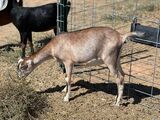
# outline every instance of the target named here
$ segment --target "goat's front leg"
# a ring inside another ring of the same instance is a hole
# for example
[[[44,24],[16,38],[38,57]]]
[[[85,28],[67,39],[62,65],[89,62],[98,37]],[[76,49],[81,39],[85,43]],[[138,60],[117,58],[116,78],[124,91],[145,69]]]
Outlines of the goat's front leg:
[[[73,66],[71,62],[66,62],[65,64],[64,62],[66,69],[66,75],[67,75],[65,79],[66,81],[66,89],[65,87],[66,91],[66,96],[64,97],[64,101],[67,101],[68,102],[70,97],[71,87],[71,78],[72,70]]]
[[[25,53],[26,45],[25,43],[21,43],[21,47],[22,51],[20,53],[20,57],[23,58],[25,57]]]
[[[66,94],[67,90],[67,84],[62,91],[63,92],[65,92]],[[65,78],[66,83],[68,78],[66,77],[65,77]]]
[[[54,27],[53,30],[56,37],[57,34],[57,27]]]
[[[27,33],[26,32],[22,33],[20,31],[21,43],[21,48],[22,50],[20,54],[21,58],[24,58],[25,56],[25,52],[27,41]]]
[[[32,31],[28,32],[28,40],[30,48],[30,53],[33,54],[34,53],[34,49],[32,41],[32,32],[30,32]]]

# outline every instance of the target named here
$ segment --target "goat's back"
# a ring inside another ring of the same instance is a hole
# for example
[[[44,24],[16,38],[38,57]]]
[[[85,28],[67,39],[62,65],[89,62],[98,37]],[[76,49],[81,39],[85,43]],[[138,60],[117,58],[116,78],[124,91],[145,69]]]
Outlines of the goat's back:
[[[92,27],[94,28],[83,29],[85,30],[80,30],[75,32],[65,33],[58,36],[57,36],[55,40],[53,40],[56,48],[54,48],[56,56],[57,56],[61,59],[67,59],[65,58],[71,59],[76,62],[85,62],[95,58],[102,58],[104,55],[105,53],[105,56],[110,54],[117,48],[121,47],[121,41],[120,34],[116,31],[108,27]]]
[[[51,3],[53,4],[48,4],[40,6],[34,7],[14,7],[11,11],[11,16],[13,23],[19,30],[26,31],[27,28],[27,31],[34,31],[36,32],[49,30],[54,28],[58,24],[56,23],[57,17],[57,3]]]

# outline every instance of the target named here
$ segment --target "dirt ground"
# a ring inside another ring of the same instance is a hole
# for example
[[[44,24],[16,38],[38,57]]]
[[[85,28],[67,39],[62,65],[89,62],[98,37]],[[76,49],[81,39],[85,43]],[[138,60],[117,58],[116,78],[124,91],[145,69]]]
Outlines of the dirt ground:
[[[65,79],[64,81],[65,76],[59,68],[59,64],[54,60],[50,60],[45,62],[45,63],[41,65],[26,78],[26,80],[31,88],[32,88],[37,92],[41,92],[41,94],[46,94],[47,96],[48,107],[44,109],[44,112],[39,115],[38,120],[153,120],[160,120],[160,100],[152,98],[136,92],[130,91],[129,95],[127,87],[131,86],[138,89],[145,91],[150,90],[150,85],[146,85],[141,83],[135,82],[128,84],[128,76],[126,76],[126,82],[125,87],[124,98],[122,106],[118,107],[113,106],[117,92],[115,81],[115,78],[112,77],[108,78],[108,70],[105,69],[100,71],[93,71],[92,73],[91,82],[89,82],[89,76],[89,72],[82,73],[81,75],[81,71],[85,70],[86,71],[91,68],[75,68],[73,78],[71,95],[71,99],[69,103],[64,102],[63,98],[66,94],[61,92],[65,85]],[[9,72],[17,83],[17,78],[11,74],[15,73],[18,54],[14,52],[9,52],[6,56],[6,52],[2,52],[0,57],[1,65],[1,72],[0,83],[2,87],[10,80],[8,74]],[[154,88],[155,92],[155,96],[159,97],[160,93],[159,86]],[[90,69],[97,69],[100,67],[94,67]]]
[[[69,103],[62,101],[65,94],[61,92],[65,85],[65,74],[63,74],[59,67],[59,64],[54,60],[49,60],[45,62],[32,72],[26,79],[29,84],[35,91],[40,92],[47,95],[47,101],[49,105],[44,111],[36,120],[160,120],[160,67],[159,65],[160,61],[160,54],[155,54],[157,48],[131,42],[127,42],[123,47],[122,56],[122,66],[126,74],[129,74],[130,70],[130,62],[131,56],[130,56],[132,45],[134,49],[133,53],[134,53],[132,60],[134,59],[134,62],[132,62],[132,77],[126,76],[125,79],[125,87],[124,98],[122,106],[118,107],[113,106],[113,102],[115,101],[115,96],[117,92],[115,81],[115,78],[111,76],[108,76],[109,72],[103,65],[89,68],[85,67],[84,68],[80,67],[81,68],[76,67],[73,72],[72,93],[71,99]],[[0,50],[0,87],[4,86],[8,79],[8,73],[15,73],[17,61],[19,57],[19,52],[20,48],[14,48],[13,47],[14,51],[6,51]],[[4,26],[0,27],[0,46],[10,43],[19,43],[19,36],[18,32],[15,27],[11,24]],[[37,41],[46,37],[54,36],[52,29],[51,31],[42,33],[33,33],[33,40]],[[153,87],[153,96],[159,98],[159,99],[153,98],[150,97],[131,90],[128,93],[128,88],[131,88],[149,93]],[[25,0],[24,5],[27,6],[34,6],[38,5],[43,4],[42,0]],[[157,55],[156,72],[155,79],[153,83],[154,65],[155,55]],[[52,0],[45,0],[45,4],[54,1]],[[93,71],[91,73],[92,75],[90,79],[90,69]],[[143,77],[146,81],[141,80]]]

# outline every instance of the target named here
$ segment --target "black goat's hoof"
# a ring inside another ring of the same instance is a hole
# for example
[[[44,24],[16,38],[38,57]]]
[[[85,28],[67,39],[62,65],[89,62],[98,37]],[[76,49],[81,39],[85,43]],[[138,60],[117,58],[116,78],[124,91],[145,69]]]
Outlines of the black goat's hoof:
[[[59,65],[63,72],[64,73],[66,73],[66,70],[64,64],[61,64]]]

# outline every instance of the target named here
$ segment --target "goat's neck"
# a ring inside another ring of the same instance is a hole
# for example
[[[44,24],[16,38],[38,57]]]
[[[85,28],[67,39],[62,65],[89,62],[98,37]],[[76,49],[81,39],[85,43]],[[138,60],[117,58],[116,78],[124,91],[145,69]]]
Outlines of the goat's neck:
[[[16,1],[18,0],[9,0],[8,3],[7,7],[8,7],[9,10],[13,8],[14,7],[19,6],[23,6],[23,0],[19,0],[19,2]]]
[[[18,6],[18,4],[17,0],[11,0],[12,2],[12,7],[14,7]]]
[[[32,62],[33,60],[34,65],[36,65],[36,66],[49,59],[52,58],[51,52],[52,53],[51,49],[49,45],[47,45],[44,47],[36,53],[31,56]]]

